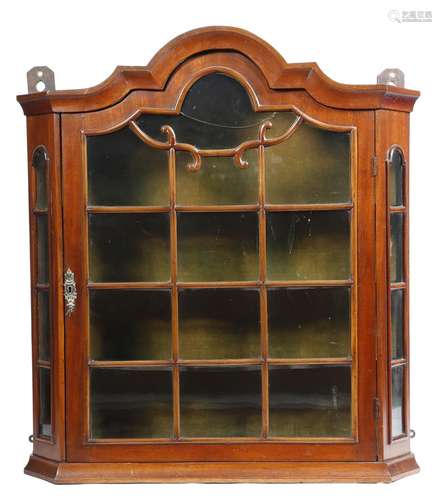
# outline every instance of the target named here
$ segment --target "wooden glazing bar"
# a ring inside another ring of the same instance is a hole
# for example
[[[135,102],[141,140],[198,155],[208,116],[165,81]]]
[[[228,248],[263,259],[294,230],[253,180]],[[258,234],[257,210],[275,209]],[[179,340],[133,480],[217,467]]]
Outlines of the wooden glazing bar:
[[[259,220],[259,281],[264,284],[266,277],[266,217],[264,209],[264,195],[265,191],[264,180],[264,147],[260,145],[259,150]]]
[[[299,287],[303,288],[310,287],[348,287],[353,285],[353,280],[298,280],[276,281],[268,281],[264,284],[269,288],[286,287]]]
[[[172,383],[173,391],[173,434],[175,439],[179,439],[180,433],[180,405],[179,368],[176,364],[179,356],[178,309],[177,271],[177,225],[176,202],[176,152],[174,148],[169,149],[169,181],[170,203],[170,252],[172,291],[172,358],[174,363],[173,368],[173,379]]]
[[[353,208],[353,203],[343,203],[309,204],[266,204],[264,207],[266,211],[273,212],[296,211],[330,211],[345,210],[349,210]]]
[[[166,213],[170,211],[170,206],[90,206],[86,208],[88,213],[139,213]]]
[[[394,283],[391,283],[390,285],[390,289],[394,290],[395,289],[406,289],[407,287],[407,283],[405,282],[398,282]]]
[[[326,211],[349,210],[353,208],[353,203],[338,203],[334,204],[269,204],[264,207],[266,211],[276,212],[293,211]],[[176,206],[176,212],[253,212],[259,210],[259,205],[249,204],[243,205],[180,205]],[[86,208],[88,213],[166,213],[170,211],[170,206],[90,206]],[[405,212],[405,207],[392,207],[390,212]],[[34,214],[47,214],[47,209],[34,209]]]
[[[90,368],[135,368],[167,367],[179,370],[179,367],[211,367],[215,366],[224,367],[258,366],[263,365],[264,361],[259,358],[227,359],[223,359],[219,359],[175,360],[169,359],[171,360],[90,360],[88,364]],[[49,367],[49,364],[45,363],[43,367]],[[178,374],[174,372],[174,377]],[[290,364],[294,364],[292,361]]]
[[[33,214],[36,215],[47,215],[48,213],[48,209],[44,208],[33,208],[32,211]]]
[[[206,289],[215,288],[237,288],[258,287],[261,283],[258,281],[226,281],[224,282],[178,282],[177,284],[178,288],[208,288]]]
[[[259,190],[258,194],[259,208],[259,279],[261,283],[260,288],[260,325],[261,347],[261,355],[264,361],[261,369],[262,399],[262,425],[261,436],[263,439],[267,438],[269,431],[269,386],[268,365],[267,360],[269,352],[267,305],[267,291],[264,284],[266,279],[267,268],[266,239],[266,224],[265,201],[265,153],[264,146],[260,145],[258,151],[259,179]]]
[[[89,366],[94,368],[123,367],[148,367],[163,366],[167,367],[180,366],[202,366],[258,366],[267,363],[270,365],[303,365],[307,366],[314,365],[324,365],[349,366],[352,364],[352,360],[348,358],[268,358],[266,361],[261,358],[219,358],[217,359],[178,359],[177,361],[171,360],[114,360],[93,360],[89,361]],[[402,359],[393,362],[393,364],[406,364],[406,359]]]
[[[36,290],[43,290],[48,291],[50,287],[48,283],[36,283],[34,286]]]
[[[201,288],[205,289],[220,288],[241,288],[260,287],[273,288],[298,287],[302,288],[315,287],[347,287],[353,285],[353,280],[301,280],[271,281],[263,282],[259,281],[233,281],[211,282],[176,282],[177,288]],[[156,288],[169,289],[173,288],[173,282],[88,282],[88,289],[152,289]],[[392,284],[392,288],[398,288],[405,287],[405,284]],[[44,289],[48,287],[47,283],[36,286]]]
[[[397,359],[391,360],[391,366],[393,367],[407,365],[407,359],[405,358],[399,358],[401,359]]]
[[[340,436],[332,437],[334,436],[311,437],[283,437],[273,436],[266,439],[272,442],[276,442],[301,443],[352,443],[356,440],[352,437],[344,437]]]
[[[391,214],[392,213],[407,213],[407,208],[404,206],[390,206],[389,210]]]
[[[264,440],[268,438],[269,428],[269,366],[267,361],[264,361],[261,370],[262,397],[262,429],[261,436]]]
[[[179,212],[255,212],[259,210],[259,205],[248,204],[250,205],[196,205],[176,206],[176,211]]]
[[[158,444],[163,443],[170,443],[174,441],[169,438],[90,438],[87,442],[95,445],[99,445],[120,444],[120,445],[127,444],[140,444],[147,443],[151,444],[158,443]]]
[[[352,359],[348,358],[269,358],[267,362],[271,365],[304,365],[308,366],[313,365],[327,365],[352,366]]]
[[[248,366],[261,365],[263,362],[263,360],[258,358],[229,359],[221,359],[212,359],[182,360],[178,360],[176,364],[179,366]]]
[[[51,363],[50,361],[42,360],[38,359],[36,363],[38,367],[50,369],[51,367]]]
[[[92,282],[88,282],[88,288],[91,289],[141,289],[153,289],[157,288],[164,289],[172,289],[172,283],[168,282],[104,282],[96,283]]]
[[[181,437],[179,441],[188,443],[192,442],[201,443],[240,443],[263,442],[259,437],[193,437],[189,438]]]
[[[355,130],[351,135],[352,139],[351,166],[351,198],[353,202],[353,208],[349,211],[350,219],[351,240],[350,259],[352,282],[350,298],[350,342],[351,356],[348,364],[351,368],[351,417],[352,439],[357,440],[359,435],[359,427],[358,423],[359,415],[359,358],[358,329],[359,293],[358,289],[359,281],[358,242],[358,230],[359,206],[357,164],[358,166]],[[345,366],[346,361],[344,358],[343,362]],[[356,282],[356,286],[352,285]]]
[[[179,371],[179,367],[175,364],[172,371],[173,377],[173,382],[172,380],[173,388],[173,433],[176,440],[180,438],[180,386]]]
[[[122,361],[118,360],[112,361],[108,360],[104,361],[100,360],[89,360],[89,367],[98,368],[115,368],[122,367],[126,368],[149,367],[173,367],[173,360],[126,360]]]

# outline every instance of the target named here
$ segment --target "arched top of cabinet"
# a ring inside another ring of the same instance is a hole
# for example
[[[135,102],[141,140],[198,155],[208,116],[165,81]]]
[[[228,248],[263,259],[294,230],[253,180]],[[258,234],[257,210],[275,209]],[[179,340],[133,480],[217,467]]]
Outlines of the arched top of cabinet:
[[[70,113],[95,111],[109,107],[119,102],[133,90],[163,90],[176,69],[186,61],[211,52],[240,53],[258,67],[266,84],[275,91],[304,90],[316,101],[325,106],[338,109],[358,110],[388,109],[408,112],[412,111],[414,103],[419,96],[419,92],[385,84],[369,85],[349,85],[338,83],[327,77],[315,63],[302,63],[290,64],[269,44],[248,31],[230,27],[208,27],[190,31],[175,38],[163,47],[146,66],[118,66],[106,80],[97,86],[78,90],[51,90],[23,95],[17,97],[26,115],[49,113]]]

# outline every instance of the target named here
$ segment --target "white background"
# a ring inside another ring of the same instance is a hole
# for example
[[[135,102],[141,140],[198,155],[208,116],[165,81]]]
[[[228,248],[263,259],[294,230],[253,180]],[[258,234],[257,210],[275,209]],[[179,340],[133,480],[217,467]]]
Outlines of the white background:
[[[228,496],[263,498],[276,495],[303,498],[378,499],[415,497],[442,498],[442,491],[438,476],[442,473],[440,464],[441,430],[442,274],[441,229],[442,171],[440,118],[442,25],[440,3],[432,0],[345,2],[234,0],[213,1],[209,0],[154,1],[73,0],[66,2],[4,0],[0,5],[1,106],[0,111],[0,201],[1,205],[0,250],[0,354],[0,493],[7,499],[31,494],[34,499],[47,498],[112,498],[149,496],[163,500],[178,496],[195,500]],[[386,67],[400,67],[406,74],[406,87],[422,91],[411,118],[411,394],[411,423],[417,434],[411,446],[423,471],[391,485],[129,485],[57,486],[23,475],[22,470],[31,451],[27,438],[32,431],[29,263],[26,139],[25,119],[14,95],[27,92],[26,71],[35,65],[47,65],[55,71],[57,89],[81,88],[95,85],[105,79],[117,65],[145,65],[159,48],[181,32],[208,25],[230,25],[250,30],[271,44],[290,62],[316,61],[328,76],[340,82],[364,84],[375,83],[377,74]],[[390,9],[407,10],[432,10],[433,23],[392,23],[387,16]]]

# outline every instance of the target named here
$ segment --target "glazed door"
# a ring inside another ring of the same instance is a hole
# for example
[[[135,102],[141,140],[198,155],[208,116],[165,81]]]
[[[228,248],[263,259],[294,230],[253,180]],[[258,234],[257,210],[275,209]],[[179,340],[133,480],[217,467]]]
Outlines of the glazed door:
[[[278,104],[259,105],[247,85],[218,72],[202,76],[185,93],[178,79],[162,93],[134,92],[114,108],[88,114],[63,116],[63,160],[65,268],[72,271],[76,289],[66,321],[67,349],[67,453],[70,461],[322,460],[375,460],[376,450],[373,399],[375,395],[374,322],[374,201],[370,164],[373,149],[372,112],[326,112],[303,97],[304,109],[297,106],[295,94],[278,98]]]

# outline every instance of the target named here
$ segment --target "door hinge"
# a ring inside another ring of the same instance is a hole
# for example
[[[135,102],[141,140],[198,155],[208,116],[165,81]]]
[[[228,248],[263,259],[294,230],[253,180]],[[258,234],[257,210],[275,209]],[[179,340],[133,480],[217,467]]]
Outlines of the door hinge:
[[[375,429],[375,436],[376,456],[376,460],[379,460],[381,455],[381,450],[380,431],[379,427],[380,411],[380,400],[377,396],[373,400],[374,425]]]
[[[378,397],[375,397],[373,401],[373,406],[374,416],[377,421],[380,417],[380,401]]]
[[[372,156],[372,175],[373,177],[377,176],[377,156]]]

